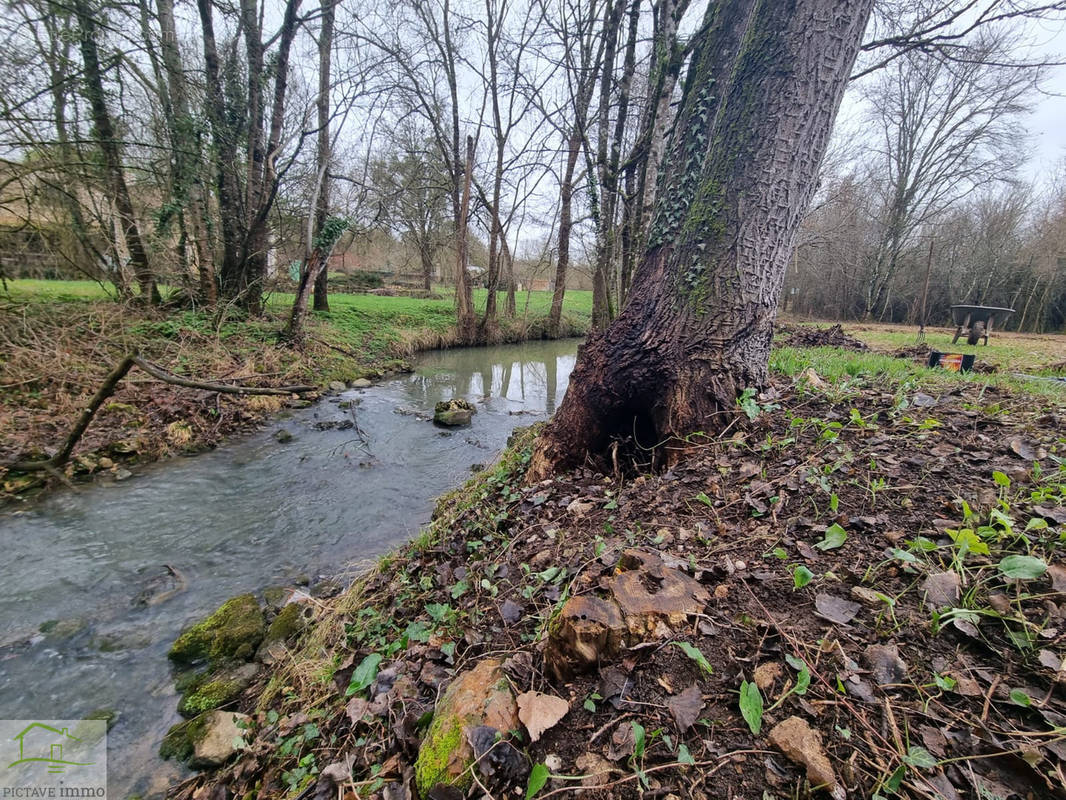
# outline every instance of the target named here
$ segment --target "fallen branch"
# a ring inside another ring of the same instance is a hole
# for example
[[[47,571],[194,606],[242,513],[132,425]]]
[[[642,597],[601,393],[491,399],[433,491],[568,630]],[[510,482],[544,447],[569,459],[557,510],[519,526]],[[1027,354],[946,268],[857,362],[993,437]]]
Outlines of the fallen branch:
[[[302,385],[272,388],[257,388],[191,380],[177,376],[143,359],[134,353],[123,358],[109,374],[78,419],[59,451],[49,459],[34,461],[21,461],[9,465],[8,469],[22,472],[43,471],[57,477],[62,476],[60,470],[69,460],[76,446],[104,401],[113,394],[119,383],[135,365],[154,378],[162,382],[183,387],[225,394],[250,395],[284,395],[297,394],[313,391],[316,387]]]
[[[153,377],[163,382],[183,387],[228,394],[281,395],[297,394],[314,391],[317,387],[302,385],[272,388],[268,387],[260,388],[189,380],[173,374],[137,356],[130,356],[132,362]]]

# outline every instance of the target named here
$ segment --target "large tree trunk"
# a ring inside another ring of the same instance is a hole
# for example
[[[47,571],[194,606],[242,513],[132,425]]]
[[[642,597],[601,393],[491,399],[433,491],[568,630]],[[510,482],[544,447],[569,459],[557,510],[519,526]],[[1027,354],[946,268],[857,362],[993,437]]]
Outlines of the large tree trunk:
[[[534,481],[602,452],[612,436],[633,435],[646,447],[663,442],[680,450],[693,432],[717,430],[735,413],[736,398],[743,389],[767,384],[769,351],[780,290],[797,226],[814,188],[817,170],[869,13],[873,0],[730,0],[709,5],[701,42],[694,53],[646,253],[637,271],[626,307],[606,332],[592,337],[581,353],[562,405],[538,442],[528,475]]]
[[[160,297],[141,237],[123,170],[118,137],[106,104],[102,73],[96,39],[96,21],[95,12],[86,0],[75,0],[73,6],[78,19],[87,98],[91,109],[94,136],[101,152],[112,199],[119,217],[134,273],[139,284],[143,301],[158,304]]]

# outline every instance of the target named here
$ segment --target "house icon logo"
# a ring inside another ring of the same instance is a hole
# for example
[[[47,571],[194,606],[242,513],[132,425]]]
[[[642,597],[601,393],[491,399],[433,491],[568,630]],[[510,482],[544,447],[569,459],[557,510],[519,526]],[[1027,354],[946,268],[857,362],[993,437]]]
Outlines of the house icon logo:
[[[68,727],[58,728],[39,722],[32,722],[12,738],[18,746],[18,759],[9,764],[7,768],[14,768],[20,765],[39,764],[47,768],[47,772],[55,774],[61,773],[69,766],[91,766],[94,761],[72,760],[81,756],[85,751],[81,739],[70,734]]]

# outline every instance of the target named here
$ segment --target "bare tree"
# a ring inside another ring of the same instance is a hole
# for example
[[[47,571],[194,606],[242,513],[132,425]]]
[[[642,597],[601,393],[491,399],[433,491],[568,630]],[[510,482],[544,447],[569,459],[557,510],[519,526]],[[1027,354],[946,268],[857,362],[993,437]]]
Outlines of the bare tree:
[[[876,77],[866,94],[878,135],[866,157],[879,198],[878,225],[880,232],[867,269],[864,319],[882,307],[900,264],[901,256],[917,231],[953,203],[988,182],[1010,178],[1020,159],[1019,141],[1024,137],[1018,121],[1040,79],[1040,69],[1007,63],[1012,37],[985,30],[977,41],[965,47],[971,56],[943,62],[913,51],[895,60]]]

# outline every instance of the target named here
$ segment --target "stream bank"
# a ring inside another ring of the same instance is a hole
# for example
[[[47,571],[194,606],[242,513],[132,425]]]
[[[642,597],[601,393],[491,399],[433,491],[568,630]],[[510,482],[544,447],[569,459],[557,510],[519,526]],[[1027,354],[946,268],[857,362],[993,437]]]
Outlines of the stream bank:
[[[118,796],[156,794],[184,772],[158,759],[159,745],[168,726],[178,720],[176,692],[166,653],[185,625],[206,615],[229,597],[270,587],[304,586],[313,595],[329,594],[373,559],[413,537],[428,520],[435,498],[465,481],[474,465],[492,462],[515,426],[546,417],[564,393],[578,341],[572,340],[424,353],[412,373],[325,399],[312,407],[283,412],[259,431],[204,454],[147,465],[125,481],[92,485],[78,492],[58,491],[18,512],[0,514],[0,540],[9,568],[0,602],[0,716],[72,719],[101,710],[118,714],[111,734],[110,788]],[[455,397],[468,398],[478,408],[471,427],[444,431],[431,423],[435,403]],[[185,590],[170,594],[179,582],[168,566],[180,575]],[[285,444],[276,438],[281,430],[292,436]]]
[[[584,468],[529,487],[522,484],[533,433],[516,440],[500,462],[442,500],[432,523],[415,542],[386,558],[344,594],[316,609],[314,625],[291,651],[290,665],[246,693],[234,709],[248,715],[244,747],[226,766],[173,787],[170,797],[441,798],[523,796],[788,798],[805,796],[1038,798],[1066,792],[1066,696],[1061,683],[1066,646],[1066,568],[1059,550],[1066,526],[1066,442],[1062,440],[1063,406],[989,385],[897,383],[847,378],[831,384],[810,373],[776,382],[729,439],[711,441],[666,473],[649,475],[638,467],[613,477]]]
[[[458,344],[452,301],[358,295],[331,296],[332,311],[311,314],[301,347],[286,346],[278,340],[289,298],[276,294],[262,317],[246,318],[231,309],[181,311],[125,305],[109,300],[94,283],[67,281],[12,281],[0,309],[0,339],[5,353],[0,365],[0,503],[26,500],[59,483],[42,472],[18,473],[3,465],[45,458],[59,447],[113,366],[133,352],[178,377],[262,387],[308,384],[334,392],[409,371],[412,358],[420,352]],[[135,369],[98,411],[66,467],[65,478],[76,483],[127,478],[132,466],[208,450],[239,434],[256,429],[281,410],[305,408],[317,395],[295,397],[224,395],[159,383]],[[499,320],[490,345],[546,339],[548,292],[532,293],[520,317]],[[584,293],[576,292],[567,300],[561,338],[583,335],[588,325]]]

